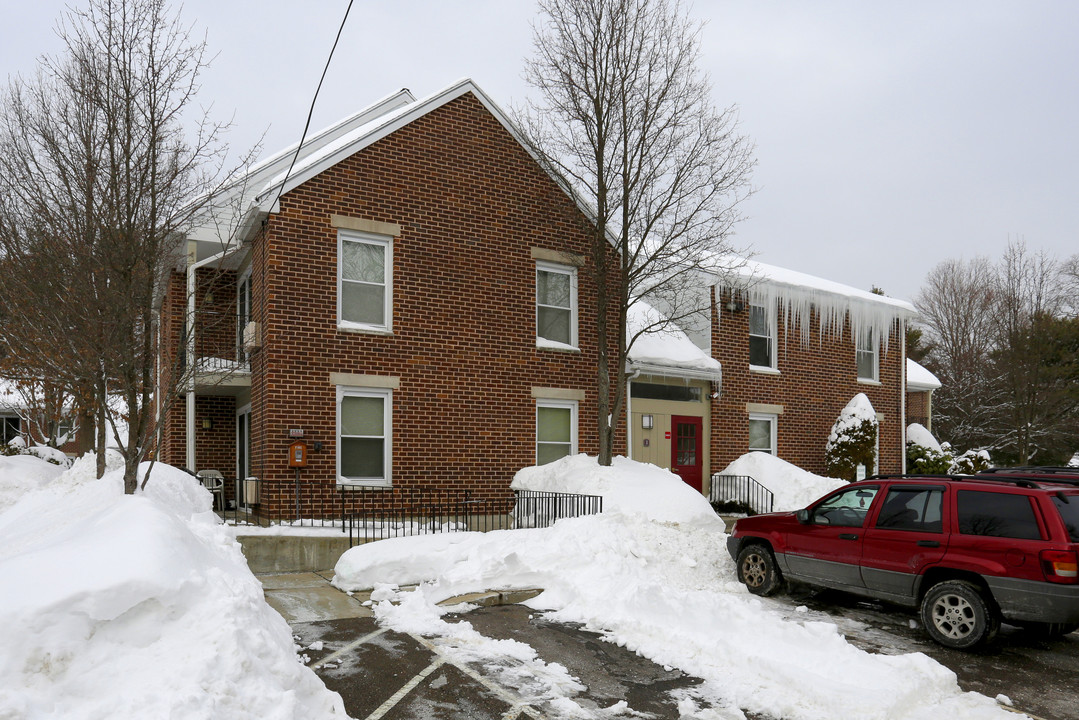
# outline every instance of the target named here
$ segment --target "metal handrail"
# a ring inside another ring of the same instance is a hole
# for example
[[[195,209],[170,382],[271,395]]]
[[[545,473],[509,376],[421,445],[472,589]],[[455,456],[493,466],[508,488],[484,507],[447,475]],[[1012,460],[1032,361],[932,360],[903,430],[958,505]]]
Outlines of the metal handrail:
[[[767,513],[773,511],[774,503],[774,494],[750,475],[712,474],[709,501],[715,507],[734,512],[745,512],[749,514]]]

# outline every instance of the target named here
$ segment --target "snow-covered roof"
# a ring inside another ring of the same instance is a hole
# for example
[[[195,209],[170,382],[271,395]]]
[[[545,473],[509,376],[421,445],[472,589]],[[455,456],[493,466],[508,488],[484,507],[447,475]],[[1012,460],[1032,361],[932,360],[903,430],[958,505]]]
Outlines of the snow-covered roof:
[[[810,343],[811,313],[815,310],[819,317],[819,331],[822,339],[826,331],[837,337],[842,337],[845,321],[849,320],[855,343],[867,331],[872,331],[881,341],[887,351],[890,330],[904,320],[917,315],[912,304],[906,301],[881,295],[808,274],[752,260],[728,264],[732,269],[714,277],[713,284],[731,289],[740,297],[752,304],[780,308],[787,328],[798,327],[803,346]]]
[[[199,224],[189,233],[189,237],[208,247],[204,249],[200,247],[200,260],[210,253],[219,253],[234,242],[233,234],[237,232],[240,222],[239,215],[248,211],[257,194],[264,190],[268,181],[285,173],[296,155],[298,166],[314,155],[321,155],[327,146],[333,145],[343,137],[352,133],[358,128],[368,126],[378,118],[416,102],[410,90],[401,89],[384,97],[306,138],[297,156],[297,143],[293,144],[246,169],[214,197],[207,200],[198,218]]]
[[[695,345],[679,327],[668,321],[651,305],[638,300],[627,310],[627,336],[632,337],[645,328],[666,324],[662,329],[642,333],[629,349],[629,361],[632,369],[651,374],[717,381],[721,379],[721,364]]]
[[[908,357],[906,360],[906,387],[907,391],[914,391],[918,392],[934,390],[939,388],[943,385],[934,374],[912,359]]]

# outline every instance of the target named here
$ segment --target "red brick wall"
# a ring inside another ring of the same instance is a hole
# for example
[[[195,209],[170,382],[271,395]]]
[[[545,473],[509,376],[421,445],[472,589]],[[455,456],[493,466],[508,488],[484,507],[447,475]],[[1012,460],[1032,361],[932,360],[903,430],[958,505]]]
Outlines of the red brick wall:
[[[894,328],[889,339],[889,351],[879,350],[879,384],[858,382],[854,347],[849,326],[845,328],[842,339],[834,340],[828,330],[821,339],[818,316],[813,315],[809,346],[803,347],[797,327],[787,334],[781,314],[778,325],[776,346],[778,375],[758,373],[749,371],[748,309],[732,313],[724,308],[728,297],[715,304],[712,323],[713,355],[723,366],[723,384],[721,398],[712,405],[712,469],[717,472],[749,449],[747,403],[783,405],[783,413],[778,416],[777,436],[778,456],[808,471],[823,475],[825,445],[833,423],[843,408],[856,393],[865,393],[876,411],[886,416],[880,427],[880,472],[900,472],[902,468],[901,419],[901,392],[902,336]]]
[[[306,514],[334,513],[336,389],[329,377],[332,372],[396,376],[401,385],[393,394],[393,485],[398,486],[440,486],[506,493],[515,470],[535,462],[535,405],[532,386],[578,389],[585,393],[579,408],[579,451],[595,454],[596,400],[595,290],[585,269],[578,273],[579,353],[536,349],[535,268],[531,247],[587,254],[587,240],[577,208],[474,97],[467,94],[431,112],[282,196],[280,213],[271,216],[264,235],[253,247],[254,318],[263,324],[263,348],[252,357],[252,472],[263,479],[263,511],[291,513],[294,474],[285,465],[289,428],[303,428],[307,444],[324,443],[301,474]],[[393,246],[393,335],[338,331],[335,323],[337,230],[330,225],[331,213],[402,226]]]

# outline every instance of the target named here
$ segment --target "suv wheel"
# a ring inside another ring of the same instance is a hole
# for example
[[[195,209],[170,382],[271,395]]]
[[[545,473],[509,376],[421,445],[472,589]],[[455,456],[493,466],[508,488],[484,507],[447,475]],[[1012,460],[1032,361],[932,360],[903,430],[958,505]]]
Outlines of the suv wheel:
[[[969,649],[991,640],[999,630],[1000,620],[996,612],[975,585],[965,581],[953,580],[939,583],[930,588],[923,599],[920,613],[924,626],[933,640],[947,647],[959,649]]]
[[[759,544],[751,544],[742,549],[737,559],[737,571],[738,579],[746,585],[748,590],[753,594],[766,597],[774,594],[780,590],[782,585],[782,577],[776,565],[772,553],[765,547]]]

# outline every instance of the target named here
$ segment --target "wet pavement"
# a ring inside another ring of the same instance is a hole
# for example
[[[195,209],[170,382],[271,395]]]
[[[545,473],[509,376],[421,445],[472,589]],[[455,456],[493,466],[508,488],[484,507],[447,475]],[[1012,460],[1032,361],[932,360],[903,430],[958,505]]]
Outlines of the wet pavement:
[[[536,593],[483,593],[446,602],[452,604],[465,600],[485,606],[442,618],[450,623],[467,621],[476,632],[492,641],[515,640],[535,650],[536,660],[519,657],[519,648],[493,658],[489,652],[462,652],[459,643],[381,628],[365,604],[370,595],[360,592],[350,597],[327,584],[332,572],[261,576],[268,602],[287,619],[308,663],[330,688],[342,695],[347,712],[354,718],[371,720],[442,719],[466,718],[507,720],[581,715],[577,707],[596,717],[650,717],[658,720],[679,718],[679,699],[689,696],[701,709],[711,706],[694,692],[701,680],[655,664],[574,625],[550,622],[543,614],[512,602]],[[721,708],[711,708],[713,719],[739,716]]]
[[[767,599],[802,621],[808,616],[796,610],[800,606],[817,619],[835,623],[849,642],[867,651],[885,654],[924,653],[956,673],[960,688],[993,698],[1003,694],[1012,700],[1014,709],[1044,720],[1079,720],[1079,632],[1052,639],[1042,639],[1011,625],[1003,625],[996,639],[981,651],[966,652],[945,648],[931,641],[925,632],[915,611],[868,600],[836,591],[818,590],[801,586],[786,594]]]

